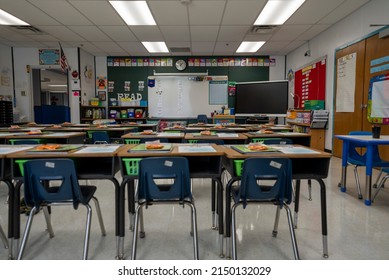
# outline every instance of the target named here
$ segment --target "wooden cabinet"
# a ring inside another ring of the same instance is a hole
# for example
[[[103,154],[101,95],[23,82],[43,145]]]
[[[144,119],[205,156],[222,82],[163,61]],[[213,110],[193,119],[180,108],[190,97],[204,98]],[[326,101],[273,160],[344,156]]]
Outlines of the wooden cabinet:
[[[87,106],[81,106],[80,113],[80,122],[83,123],[92,123],[94,120],[99,119],[105,119],[107,115],[105,106],[94,106],[91,105]]]
[[[108,117],[111,119],[115,119],[117,123],[126,122],[138,122],[140,121],[145,122],[147,115],[148,107],[146,106],[109,106],[108,109]]]

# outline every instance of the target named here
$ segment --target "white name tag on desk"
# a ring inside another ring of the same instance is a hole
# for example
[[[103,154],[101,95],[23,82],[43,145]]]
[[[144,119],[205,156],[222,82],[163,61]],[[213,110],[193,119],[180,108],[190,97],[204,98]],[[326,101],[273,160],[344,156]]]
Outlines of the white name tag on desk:
[[[180,146],[178,147],[178,151],[181,153],[194,153],[211,152],[216,152],[216,151],[212,146],[206,145],[194,145],[192,146],[186,145],[184,146]]]
[[[234,133],[217,133],[218,138],[219,137],[226,138],[235,138],[239,137],[238,134]]]

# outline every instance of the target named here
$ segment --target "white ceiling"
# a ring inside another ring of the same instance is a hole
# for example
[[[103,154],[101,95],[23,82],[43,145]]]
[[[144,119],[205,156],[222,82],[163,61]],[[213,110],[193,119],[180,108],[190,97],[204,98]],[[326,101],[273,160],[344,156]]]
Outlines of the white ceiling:
[[[252,32],[253,24],[267,0],[146,0],[157,23],[157,26],[127,26],[112,7],[107,0],[0,0],[0,8],[30,24],[42,32],[34,32],[30,30],[20,30],[7,26],[0,26],[0,43],[8,46],[19,47],[58,48],[60,42],[63,47],[78,47],[95,56],[150,56],[140,41],[165,41],[168,47],[189,47],[191,52],[172,52],[168,55],[234,55],[237,48],[242,40],[252,41],[265,40],[265,45],[254,55],[285,55],[302,45],[357,9],[371,0],[307,0],[285,24],[269,31]]]

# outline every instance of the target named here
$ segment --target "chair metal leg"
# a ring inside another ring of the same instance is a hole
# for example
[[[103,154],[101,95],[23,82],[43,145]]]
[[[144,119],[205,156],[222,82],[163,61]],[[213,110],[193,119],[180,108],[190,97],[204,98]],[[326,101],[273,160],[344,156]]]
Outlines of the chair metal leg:
[[[235,211],[238,204],[234,204],[231,209],[231,233],[232,251],[232,256],[233,260],[237,260],[237,255],[236,238],[236,215]]]
[[[308,196],[309,194],[308,199],[310,201],[312,201],[312,186],[310,178],[308,181]]]
[[[142,207],[142,205],[138,205],[136,208],[135,213],[135,220],[133,234],[132,248],[131,259],[134,260],[136,259],[137,240],[139,221],[139,217],[140,211]]]
[[[377,188],[378,185],[383,172],[383,168],[381,168],[379,173],[377,177],[375,182],[372,187],[375,188]]]
[[[89,204],[84,205],[87,209],[87,216],[86,223],[85,236],[84,245],[83,256],[83,260],[87,260],[88,256],[89,243],[90,235],[90,231],[92,214],[92,210]]]
[[[49,233],[50,238],[53,238],[54,237],[54,233],[51,222],[51,216],[49,212],[48,207],[43,207],[43,211],[47,226],[47,229]]]
[[[377,187],[377,189],[373,197],[372,196],[372,201],[373,203],[378,193],[382,188],[384,185],[386,181],[389,177],[389,173],[388,175],[384,176],[381,180]]]
[[[34,206],[30,211],[25,230],[23,236],[22,241],[18,254],[17,259],[21,261],[24,251],[27,241],[30,231],[32,222],[35,214],[37,210],[38,209]]]
[[[286,203],[284,203],[284,207],[287,213],[288,222],[291,238],[294,255],[295,259],[298,260],[300,259],[299,254],[296,238],[294,229],[292,216],[290,208],[288,207]]]
[[[279,219],[281,210],[280,206],[277,205],[276,215],[275,219],[274,226],[272,234],[273,237],[276,237],[278,233],[278,231]]]
[[[357,166],[354,166],[354,174],[357,186],[358,196],[359,199],[362,199],[363,198],[362,195],[360,184],[357,168],[359,166],[355,165]]]
[[[0,238],[2,241],[5,248],[6,249],[10,248],[9,247],[7,236],[6,236],[4,231],[1,225],[0,226]]]
[[[195,206],[192,203],[186,202],[191,208],[191,214],[192,226],[193,238],[194,254],[194,258],[195,260],[199,260],[198,243],[197,224],[197,215]]]
[[[142,207],[139,211],[140,211],[139,216],[140,214],[139,220],[140,218],[140,228],[139,237],[141,238],[145,238],[144,222],[144,218],[143,214],[144,210]]]
[[[96,197],[92,197],[93,201],[94,201],[98,218],[101,231],[102,235],[105,236],[106,236],[106,230],[104,224],[103,219],[99,202],[97,198]]]

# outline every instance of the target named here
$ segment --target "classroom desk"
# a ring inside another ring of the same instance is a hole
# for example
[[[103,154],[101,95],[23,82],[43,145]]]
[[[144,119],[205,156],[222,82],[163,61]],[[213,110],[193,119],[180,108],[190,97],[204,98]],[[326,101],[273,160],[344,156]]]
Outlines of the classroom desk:
[[[195,140],[223,140],[225,144],[234,144],[245,143],[248,138],[245,134],[240,133],[228,132],[229,133],[223,132],[215,132],[214,134],[210,135],[201,135],[201,133],[186,133],[184,138],[186,141]]]
[[[85,133],[83,132],[44,132],[39,134],[17,133],[10,133],[9,135],[1,134],[0,135],[0,139],[3,139],[4,143],[8,143],[9,138],[10,139],[41,139],[45,140],[45,142],[55,143],[68,144],[80,144],[84,143]]]
[[[169,142],[175,143],[179,142],[180,144],[184,138],[185,134],[182,132],[152,132],[151,134],[147,134],[140,132],[131,132],[121,136],[122,140],[129,139],[137,139],[148,138],[157,140],[160,139],[168,139]]]
[[[288,138],[292,140],[294,145],[295,144],[301,145],[305,146],[310,147],[311,135],[306,133],[292,132],[281,132],[265,133],[253,132],[249,132],[247,133],[243,133],[249,138],[249,142],[250,142],[252,138]]]
[[[348,152],[350,143],[354,143],[366,147],[366,163],[365,172],[366,176],[365,181],[365,205],[370,206],[371,204],[371,191],[372,181],[373,159],[374,147],[380,145],[389,145],[389,135],[382,135],[377,139],[371,136],[357,135],[336,135],[334,136],[343,141],[342,150],[342,162],[341,187],[341,191],[346,193],[346,184],[348,160]]]
[[[286,157],[292,159],[292,175],[296,182],[295,197],[294,222],[295,228],[297,225],[297,217],[299,205],[300,184],[300,180],[306,179],[315,180],[319,183],[321,196],[321,220],[323,244],[323,257],[328,258],[327,227],[326,193],[326,187],[323,179],[327,177],[328,173],[331,154],[298,145],[281,145],[275,147],[283,152],[268,152],[246,153],[241,153],[230,147],[225,149],[225,156],[223,159],[223,166],[232,175],[226,187],[225,204],[226,209],[225,214],[225,235],[227,239],[227,247],[230,243],[231,229],[231,219],[230,215],[231,203],[230,190],[234,182],[240,180],[240,178],[237,174],[235,168],[235,160],[243,160],[250,157]],[[227,258],[230,252],[227,248]]]
[[[115,233],[117,240],[117,253],[116,257],[119,258],[122,254],[119,245],[124,236],[124,230],[123,226],[120,222],[122,218],[119,211],[120,207],[122,192],[120,185],[115,175],[119,170],[116,154],[121,145],[83,145],[81,149],[73,152],[59,154],[54,152],[42,153],[30,153],[26,150],[5,155],[7,159],[10,160],[11,172],[11,177],[17,182],[13,187],[13,203],[12,212],[10,216],[10,223],[12,226],[12,235],[16,244],[12,247],[18,248],[20,233],[20,188],[23,182],[23,178],[21,174],[19,166],[16,160],[21,159],[63,158],[70,158],[75,160],[77,174],[79,179],[88,180],[109,180],[114,184],[115,190]]]
[[[173,148],[169,151],[133,151],[129,149],[136,147],[138,145],[125,145],[121,147],[117,154],[120,160],[119,161],[123,178],[121,190],[123,190],[127,184],[128,188],[129,212],[134,213],[135,212],[134,181],[137,177],[137,175],[128,175],[123,159],[128,158],[139,158],[165,156],[171,157],[176,156],[186,157],[188,159],[191,178],[208,178],[212,179],[212,184],[217,183],[217,208],[219,228],[220,252],[221,257],[223,253],[223,232],[224,228],[223,223],[223,186],[221,180],[222,166],[221,161],[224,154],[224,147],[213,144],[171,144]],[[120,217],[123,218],[122,222],[124,223],[124,192],[123,194],[121,208],[122,213]],[[213,211],[215,199],[212,196]]]
[[[12,181],[11,170],[11,165],[10,160],[6,156],[13,153],[32,147],[30,146],[25,147],[21,145],[19,146],[4,145],[0,145],[0,181],[3,181],[7,185],[8,189],[8,197],[9,195],[8,204],[8,227],[7,236],[9,240],[9,251],[8,258],[12,260],[13,244],[13,226],[12,222],[13,222],[12,216],[13,212],[14,188]]]

